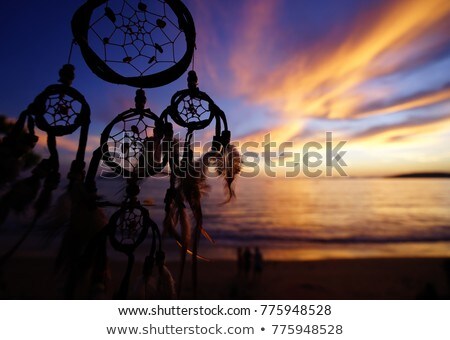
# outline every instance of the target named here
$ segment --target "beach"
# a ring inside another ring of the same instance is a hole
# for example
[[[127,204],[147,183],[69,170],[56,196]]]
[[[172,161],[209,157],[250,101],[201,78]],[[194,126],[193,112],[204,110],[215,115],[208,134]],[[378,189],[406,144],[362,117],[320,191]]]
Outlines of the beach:
[[[234,261],[225,261],[221,260],[199,263],[198,290],[197,299],[347,299],[448,299],[450,295],[450,258],[379,258],[377,259],[352,259],[309,261],[266,261],[260,274],[238,272],[237,265]],[[0,279],[0,299],[63,299],[62,282],[53,272],[53,261],[49,258],[34,258],[16,257],[4,267]],[[110,264],[114,274],[111,278],[109,286],[110,295],[105,298],[111,298],[113,291],[117,290],[125,268],[125,262],[115,261]],[[190,263],[187,263],[186,274],[184,278],[181,299],[193,299],[190,271]],[[179,262],[172,262],[167,265],[177,281]],[[131,285],[139,278],[141,265],[137,263],[134,268]]]

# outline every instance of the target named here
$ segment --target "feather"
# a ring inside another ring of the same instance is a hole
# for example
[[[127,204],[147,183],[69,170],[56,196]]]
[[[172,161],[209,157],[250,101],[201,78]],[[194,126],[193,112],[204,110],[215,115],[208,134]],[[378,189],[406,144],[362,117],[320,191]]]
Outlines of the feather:
[[[197,259],[202,260],[208,262],[211,260],[197,253]],[[193,253],[191,249],[187,249],[187,254],[191,256],[193,256]],[[180,242],[177,241],[177,245],[180,247],[182,246]]]
[[[175,281],[168,268],[164,265],[156,271],[152,276],[146,277],[143,275],[139,277],[135,285],[132,293],[130,298],[135,299],[147,299],[151,300],[155,299],[159,300],[166,299],[175,299],[177,295],[176,294],[176,288]]]
[[[0,226],[5,221],[11,210],[18,212],[22,212],[33,202],[37,195],[40,188],[41,182],[39,176],[33,175],[14,184],[10,190],[0,199]]]
[[[56,269],[61,270],[71,267],[77,260],[89,242],[107,223],[107,218],[103,210],[97,207],[95,203],[95,198],[93,194],[89,194],[84,187],[83,183],[74,183],[70,191],[71,202],[70,217],[67,230],[64,234],[56,262]]]
[[[191,228],[189,219],[186,210],[185,206],[182,200],[181,194],[178,189],[176,196],[175,203],[177,211],[177,217],[180,224],[180,230],[181,238],[180,236],[181,252],[181,262],[179,280],[179,289],[181,289],[184,272],[187,251],[189,247],[191,232]],[[178,290],[178,297],[181,292],[182,291]]]
[[[66,298],[101,299],[107,298],[109,282],[111,278],[109,268],[106,248],[107,238],[106,228],[95,235],[88,243],[83,252],[79,257],[77,261],[73,261],[64,286]]]
[[[0,164],[0,189],[4,187],[6,183],[14,181],[17,177],[21,170],[29,168],[33,164],[39,161],[39,156],[31,152],[37,141],[37,137],[32,134],[20,132],[17,134],[12,133],[3,138],[0,142],[0,158],[2,161]]]
[[[0,151],[0,158],[2,161],[0,164],[0,190],[5,186],[5,184],[15,180],[20,173],[21,165],[21,161],[14,157],[3,156],[4,152]]]
[[[128,295],[129,289],[129,285],[132,271],[135,259],[134,257],[134,253],[128,253],[128,258],[126,270],[123,278],[121,282],[120,287],[117,293],[115,294],[114,298],[117,299],[126,299]]]
[[[186,178],[180,180],[180,184],[183,194],[190,207],[194,217],[195,221],[195,228],[198,228],[204,237],[210,241],[211,243],[215,243],[211,236],[207,232],[203,227],[203,216],[201,204],[201,198],[209,191],[209,186],[206,182],[206,168],[203,162],[199,162],[197,161],[190,167],[188,172]]]
[[[59,235],[69,224],[72,204],[71,198],[71,194],[69,190],[65,190],[55,201],[55,204],[51,207],[49,211],[46,215],[43,220],[39,225],[39,230],[44,236],[46,242],[49,242]]]
[[[47,210],[50,204],[52,196],[52,192],[58,187],[60,180],[60,176],[59,172],[55,171],[49,174],[46,178],[44,183],[44,187],[34,204],[35,212],[35,218],[36,220],[41,217],[43,213]]]
[[[158,293],[159,299],[174,299],[176,296],[175,282],[172,275],[168,268],[164,265],[159,269],[158,286]]]
[[[158,270],[154,271],[155,274],[149,275],[149,271],[144,272],[145,292],[145,299],[173,299],[176,295],[175,282],[169,270],[165,265],[165,254],[161,251],[156,252],[154,260]]]
[[[217,163],[216,172],[224,178],[224,184],[225,190],[227,197],[224,203],[228,203],[231,199],[235,197],[235,193],[233,184],[236,178],[241,170],[241,157],[237,148],[230,144],[224,148],[222,157],[217,159]]]
[[[105,228],[97,234],[89,244],[82,257],[80,268],[80,274],[85,277],[88,284],[87,291],[89,297],[94,299],[103,298],[107,296],[108,287],[111,277],[108,264],[107,250],[106,246],[107,242],[107,230]]]

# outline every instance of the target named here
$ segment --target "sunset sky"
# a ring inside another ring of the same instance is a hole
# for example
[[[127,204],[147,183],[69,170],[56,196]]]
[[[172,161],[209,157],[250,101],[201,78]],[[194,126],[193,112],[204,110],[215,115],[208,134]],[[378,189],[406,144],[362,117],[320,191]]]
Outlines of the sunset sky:
[[[351,176],[369,176],[421,171],[450,171],[450,34],[450,1],[446,0],[338,0],[295,1],[291,0],[185,0],[196,22],[198,49],[195,54],[195,65],[200,81],[200,88],[208,93],[227,114],[234,138],[241,142],[252,140],[262,143],[264,134],[270,133],[275,142],[293,141],[298,151],[306,141],[324,141],[326,131],[331,131],[336,140],[345,140],[347,171]],[[0,114],[17,117],[41,90],[58,79],[57,74],[61,65],[66,63],[72,37],[70,29],[71,15],[84,1],[23,0],[17,3],[4,1],[0,3],[0,31],[2,58],[0,65]],[[71,62],[76,66],[75,87],[84,94],[92,109],[90,152],[97,145],[99,133],[114,116],[132,106],[135,90],[129,87],[109,84],[97,78],[86,66],[76,46]],[[147,90],[148,103],[154,112],[159,113],[168,105],[172,94],[186,85],[186,76],[163,88]],[[73,136],[60,143],[70,160],[75,144]]]

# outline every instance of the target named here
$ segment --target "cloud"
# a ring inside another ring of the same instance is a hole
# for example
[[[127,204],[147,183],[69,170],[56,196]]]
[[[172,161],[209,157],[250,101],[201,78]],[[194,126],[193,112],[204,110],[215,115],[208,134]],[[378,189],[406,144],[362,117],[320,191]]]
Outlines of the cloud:
[[[374,101],[362,106],[358,111],[360,115],[383,114],[401,111],[433,105],[450,100],[450,83],[447,83],[439,89],[430,89],[402,97],[398,98],[385,98],[384,100]]]
[[[450,27],[449,21],[450,3],[444,0],[420,1],[391,1],[372,13],[362,13],[348,28],[349,35],[342,41],[331,40],[322,36],[315,45],[306,47],[285,60],[278,60],[276,71],[269,72],[268,55],[277,51],[275,42],[282,36],[283,32],[276,32],[277,24],[273,1],[251,2],[251,14],[233,51],[230,62],[235,78],[233,86],[237,94],[243,95],[256,104],[264,104],[288,117],[304,116],[338,118],[354,116],[365,101],[373,96],[383,97],[389,94],[389,87],[376,93],[358,91],[358,87],[384,76],[393,74],[404,69],[406,64],[417,65],[417,61],[427,62],[449,42],[448,31]],[[267,34],[268,25],[271,29],[271,33]]]
[[[59,152],[63,152],[65,154],[70,154],[73,160],[78,149],[78,129],[73,135],[67,136],[57,137],[57,148]],[[39,138],[37,146],[40,153],[47,152],[47,137],[46,133],[40,130],[36,130],[35,133]],[[88,138],[88,143],[86,147],[86,152],[88,155],[96,149],[100,144],[100,136],[95,135],[91,134]],[[45,155],[42,156],[46,157]]]

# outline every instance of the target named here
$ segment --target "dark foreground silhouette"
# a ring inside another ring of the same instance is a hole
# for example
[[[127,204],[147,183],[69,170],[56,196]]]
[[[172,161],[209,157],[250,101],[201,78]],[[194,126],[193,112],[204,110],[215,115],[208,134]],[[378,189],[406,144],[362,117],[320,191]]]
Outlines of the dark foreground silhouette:
[[[263,270],[258,280],[251,274],[247,279],[243,275],[239,277],[236,272],[236,261],[199,262],[198,299],[404,299],[448,299],[450,295],[450,282],[448,266],[448,260],[440,258],[427,258],[425,259],[369,259],[292,262],[281,262],[265,261]],[[0,298],[5,299],[59,299],[63,297],[62,284],[53,274],[53,264],[51,260],[16,257],[6,267],[0,280]],[[111,295],[120,284],[121,274],[112,275],[109,288]],[[192,285],[186,284],[182,288],[181,299],[192,299]],[[131,276],[131,286],[134,287],[141,274],[136,269]],[[168,263],[171,272],[178,273],[179,263]],[[112,266],[124,267],[122,263],[111,262]],[[186,282],[191,278],[187,273]]]

